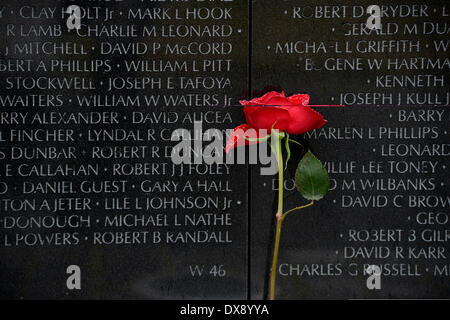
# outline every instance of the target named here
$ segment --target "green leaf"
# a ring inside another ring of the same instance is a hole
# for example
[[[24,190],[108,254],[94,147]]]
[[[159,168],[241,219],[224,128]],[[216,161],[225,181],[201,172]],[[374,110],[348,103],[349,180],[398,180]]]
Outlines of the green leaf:
[[[319,200],[323,198],[328,191],[329,187],[329,178],[328,174],[326,170],[322,164],[319,159],[317,159],[311,151],[308,151],[300,161],[296,170],[295,177],[295,181],[297,189],[301,193],[303,197],[309,200]]]

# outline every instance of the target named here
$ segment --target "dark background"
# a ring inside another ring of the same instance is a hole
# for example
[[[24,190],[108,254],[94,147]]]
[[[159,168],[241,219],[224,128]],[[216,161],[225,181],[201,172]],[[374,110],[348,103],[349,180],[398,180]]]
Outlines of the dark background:
[[[186,245],[93,246],[88,242],[68,247],[0,248],[0,297],[6,299],[267,299],[277,193],[272,187],[277,185],[276,177],[260,176],[258,166],[232,165],[230,176],[221,176],[218,180],[230,180],[232,187],[232,244]],[[240,100],[255,97],[272,90],[285,91],[288,95],[302,92],[310,95],[312,105],[336,104],[338,95],[343,92],[391,92],[374,87],[376,72],[361,71],[329,72],[323,70],[307,72],[300,68],[305,58],[312,57],[320,62],[336,54],[282,54],[275,52],[276,42],[297,41],[356,41],[362,39],[395,39],[399,36],[378,36],[344,37],[344,24],[365,21],[353,18],[300,20],[291,18],[293,6],[328,5],[325,1],[237,1],[210,4],[190,2],[176,4],[179,8],[206,6],[233,7],[233,20],[224,23],[232,25],[234,33],[227,41],[233,44],[231,80],[233,87],[219,93],[234,97],[233,106]],[[303,212],[291,216],[284,222],[279,262],[302,265],[319,264],[341,264],[344,271],[350,263],[418,263],[421,269],[435,265],[433,260],[413,261],[345,259],[342,253],[343,247],[349,244],[345,235],[349,229],[420,229],[410,218],[421,211],[447,211],[448,207],[439,209],[395,208],[342,208],[340,200],[342,195],[339,190],[331,190],[325,199]],[[448,277],[436,277],[426,274],[421,277],[382,277],[382,290],[367,290],[365,276],[353,277],[343,274],[339,276],[278,276],[277,297],[281,299],[420,298],[449,298]],[[363,105],[340,108],[323,108],[319,110],[328,121],[327,127],[376,128],[382,126],[397,127],[396,112],[400,109],[426,108],[441,109],[449,106],[418,105],[397,106]],[[356,161],[361,164],[371,160],[388,160],[372,150],[389,141],[314,139],[294,137],[306,145],[308,140],[312,150],[322,161]],[[245,122],[240,107],[197,106],[192,108],[173,107],[179,114],[215,109],[233,113],[233,124],[222,124],[220,129],[229,129]],[[210,277],[192,278],[187,270],[190,264],[225,265],[227,276],[220,279]],[[71,264],[77,264],[82,268],[83,290],[67,291],[65,268]],[[128,8],[171,6],[175,4],[133,1],[100,3],[94,5],[124,11]],[[439,184],[448,181],[448,170],[441,166],[449,162],[447,157],[430,159],[439,161],[435,195],[448,196],[448,188]],[[440,138],[422,143],[450,143],[444,131],[448,126],[448,111],[443,122],[422,124],[439,127]],[[306,203],[297,192],[285,190],[285,209]],[[55,6],[62,8],[70,4],[89,5],[81,1],[41,1],[36,7]],[[449,89],[448,88],[394,88],[395,92],[423,91],[443,94]],[[7,23],[14,23],[19,19],[12,14],[1,18],[1,40],[7,43],[14,40],[5,37],[3,31]],[[123,74],[123,69],[105,75],[101,72],[84,75],[96,81]],[[30,1],[7,1],[1,5],[15,11]],[[112,39],[82,39],[88,48]],[[78,36],[65,30],[63,40],[79,42]],[[448,35],[419,36],[420,40],[448,39]],[[369,1],[345,1],[339,5],[371,5]],[[111,56],[112,65],[136,57]],[[389,58],[392,54],[365,54],[364,58]],[[438,56],[429,48],[414,56]],[[449,24],[449,19],[435,16],[430,21]],[[67,103],[60,109],[74,111],[80,107]],[[106,59],[92,51],[85,59]],[[427,5],[440,7],[445,1],[427,1]],[[408,18],[399,22],[424,22],[419,18]],[[413,2],[390,1],[388,5],[409,4]],[[330,178],[340,181],[346,176],[330,174]],[[448,68],[435,73],[444,74],[447,82],[449,72]],[[12,185],[21,183],[15,178],[4,181]],[[285,179],[292,179],[292,162]],[[128,20],[117,18],[113,23],[126,24]],[[128,115],[133,110],[123,107],[121,114]],[[443,232],[449,226],[430,226]],[[82,148],[87,144],[81,139],[75,147]],[[105,214],[99,210],[90,214],[94,217]],[[121,128],[134,128],[131,124],[123,122]],[[72,96],[73,92],[62,92],[65,98]],[[184,176],[179,181],[186,181],[195,177]],[[439,53],[440,58],[448,58],[448,53]],[[48,59],[34,55],[28,59]],[[142,23],[168,23],[160,20]],[[440,244],[449,250],[448,241]],[[435,263],[440,265],[448,264],[448,260]],[[81,133],[90,128],[77,128]],[[363,178],[359,173],[350,178]],[[65,20],[59,19],[56,23],[65,24]],[[131,91],[122,94],[143,94]],[[135,39],[120,39],[131,43]],[[12,74],[2,73],[2,79]],[[410,191],[404,194],[423,194]],[[403,140],[392,143],[410,143]],[[129,196],[138,196],[131,190]],[[31,92],[14,92],[25,95]],[[397,244],[380,244],[392,247]],[[176,39],[160,41],[185,41]],[[428,246],[424,242],[416,246]],[[17,199],[24,195],[14,194]],[[376,194],[390,194],[380,191]],[[394,22],[398,19],[385,19]]]

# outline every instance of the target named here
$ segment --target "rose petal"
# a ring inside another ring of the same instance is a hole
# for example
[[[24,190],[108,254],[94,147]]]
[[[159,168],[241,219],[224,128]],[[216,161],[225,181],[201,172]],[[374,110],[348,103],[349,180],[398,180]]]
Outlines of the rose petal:
[[[281,95],[277,95],[279,96],[272,96],[266,100],[266,105],[275,106],[291,106],[292,104],[287,98]]]
[[[285,131],[289,125],[290,121],[290,116],[289,112],[285,109],[278,107],[245,107],[244,111],[248,124],[252,127],[256,129],[265,129],[270,131],[273,128],[278,129],[281,131]]]
[[[282,101],[285,103],[286,98],[283,91],[281,94],[275,91],[271,91],[260,97],[255,98],[249,101],[243,100],[240,101],[241,104],[245,106],[248,105],[270,105],[273,99],[284,99],[280,101]]]
[[[308,94],[295,94],[297,95],[293,95],[287,98],[292,104],[299,104],[305,106],[309,104],[309,102],[310,98]]]
[[[258,130],[253,128],[248,124],[244,124],[235,128],[230,135],[230,137],[226,144],[225,151],[226,152],[236,147],[257,144],[260,142],[256,141],[250,141],[244,138],[254,139],[259,138],[264,138],[267,134],[267,130],[266,132]]]
[[[297,107],[292,107],[288,109],[290,116],[291,120],[286,131],[290,134],[302,134],[309,131],[322,127],[326,122],[321,114],[317,112],[309,107],[305,106],[299,106]]]

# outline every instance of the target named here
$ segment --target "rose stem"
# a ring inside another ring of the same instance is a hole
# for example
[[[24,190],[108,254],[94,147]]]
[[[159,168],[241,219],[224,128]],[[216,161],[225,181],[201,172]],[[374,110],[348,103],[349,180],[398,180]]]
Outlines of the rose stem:
[[[283,160],[281,148],[281,141],[282,137],[279,133],[275,135],[277,136],[276,150],[276,155],[278,163],[278,207],[276,217],[277,221],[276,228],[276,232],[274,250],[273,256],[272,267],[270,278],[270,285],[269,300],[275,300],[275,289],[277,270],[277,266],[279,247],[280,243],[281,229],[283,217],[283,191],[284,187],[283,182]]]
[[[277,221],[276,228],[276,232],[274,250],[273,256],[272,267],[270,278],[270,283],[269,300],[275,300],[275,293],[276,281],[278,258],[282,225],[283,221],[288,214],[292,212],[306,208],[314,204],[313,200],[309,203],[305,205],[297,207],[287,211],[283,215],[283,191],[284,187],[283,182],[283,161],[281,147],[281,141],[284,136],[277,134],[276,153],[278,164],[278,173],[279,177],[278,190],[278,207],[276,217]]]

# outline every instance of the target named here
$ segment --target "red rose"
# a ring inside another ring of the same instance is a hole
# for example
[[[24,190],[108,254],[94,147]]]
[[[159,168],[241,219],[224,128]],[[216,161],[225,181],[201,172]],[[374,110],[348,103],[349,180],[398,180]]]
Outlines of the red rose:
[[[285,97],[284,92],[280,93],[272,91],[259,98],[255,98],[250,101],[239,101],[243,105],[247,124],[242,125],[234,129],[227,143],[225,150],[226,152],[238,146],[253,144],[258,142],[245,140],[245,137],[250,138],[263,138],[258,134],[258,129],[265,129],[268,133],[273,128],[291,134],[301,134],[322,127],[326,122],[321,114],[308,107],[309,95],[305,94],[297,94],[289,97]]]

